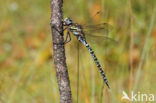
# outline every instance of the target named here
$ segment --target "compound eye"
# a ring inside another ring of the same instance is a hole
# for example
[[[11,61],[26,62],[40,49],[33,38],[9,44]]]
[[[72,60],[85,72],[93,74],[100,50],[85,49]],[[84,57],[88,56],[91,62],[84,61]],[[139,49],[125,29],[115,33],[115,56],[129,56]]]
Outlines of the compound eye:
[[[68,25],[72,23],[71,19],[70,21],[69,19],[67,22]]]
[[[69,18],[65,18],[64,21],[65,24],[68,25],[72,24],[72,20]]]
[[[70,19],[71,24],[72,22],[72,20]]]
[[[70,18],[70,23],[72,23],[72,20]]]

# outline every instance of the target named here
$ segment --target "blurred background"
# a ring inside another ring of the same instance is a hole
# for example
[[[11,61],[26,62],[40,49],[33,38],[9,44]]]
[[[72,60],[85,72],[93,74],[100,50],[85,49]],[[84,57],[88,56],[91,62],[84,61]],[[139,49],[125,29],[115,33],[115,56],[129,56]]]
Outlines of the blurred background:
[[[66,58],[70,80],[73,100],[73,103],[77,102],[77,80],[79,76],[79,96],[78,97],[79,103],[127,103],[128,101],[121,100],[123,90],[129,95],[131,91],[150,94],[156,94],[156,44],[156,0],[132,0],[132,4],[131,8],[129,0],[64,0],[63,10],[64,12],[64,17],[71,17],[76,22],[82,24],[92,24],[106,22],[111,25],[110,31],[107,36],[118,42],[116,44],[111,40],[93,37],[87,39],[89,43],[95,52],[107,76],[112,91],[109,91],[104,83],[98,70],[94,62],[87,49],[80,43],[78,48],[78,43],[75,37],[72,35],[72,41],[65,45],[66,53]],[[59,94],[55,70],[53,62],[52,41],[51,37],[50,20],[51,11],[50,8],[50,0],[27,0],[23,1],[19,0],[0,0],[0,103],[59,103]],[[130,39],[131,31],[134,35],[133,40],[133,50],[131,55],[130,53]],[[133,24],[129,23],[132,16],[130,16],[130,10],[132,10],[133,18]],[[134,67],[130,70],[130,56]],[[79,56],[79,70],[78,70],[78,58]],[[95,15],[99,11],[101,12],[95,16]],[[136,102],[140,103],[144,102]]]

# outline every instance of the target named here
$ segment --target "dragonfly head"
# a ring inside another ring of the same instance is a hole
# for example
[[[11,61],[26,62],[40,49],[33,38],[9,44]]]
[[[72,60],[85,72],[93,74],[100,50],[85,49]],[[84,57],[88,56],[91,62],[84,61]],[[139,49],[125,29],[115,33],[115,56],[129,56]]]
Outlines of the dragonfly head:
[[[67,17],[67,18],[64,19],[63,24],[64,26],[68,26],[72,24],[72,19],[71,19]]]

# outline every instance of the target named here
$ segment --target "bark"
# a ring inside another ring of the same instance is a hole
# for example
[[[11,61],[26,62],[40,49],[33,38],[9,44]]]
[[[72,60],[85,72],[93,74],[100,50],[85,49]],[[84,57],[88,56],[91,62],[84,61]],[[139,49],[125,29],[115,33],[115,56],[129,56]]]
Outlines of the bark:
[[[63,0],[51,0],[51,28],[52,32],[53,48],[53,53],[54,61],[56,72],[57,80],[59,89],[60,97],[60,103],[72,103],[72,99],[71,92],[70,83],[68,73],[66,62],[65,53],[64,45],[63,42],[64,42],[63,33],[62,14],[62,8]]]

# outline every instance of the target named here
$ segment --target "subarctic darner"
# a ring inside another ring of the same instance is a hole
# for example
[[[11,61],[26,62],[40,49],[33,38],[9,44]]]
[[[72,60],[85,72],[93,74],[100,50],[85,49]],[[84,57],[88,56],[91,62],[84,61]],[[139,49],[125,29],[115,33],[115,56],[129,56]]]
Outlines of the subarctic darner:
[[[94,61],[96,64],[102,76],[102,77],[108,88],[110,88],[109,83],[108,85],[108,81],[104,72],[94,52],[90,46],[87,42],[85,36],[85,32],[84,34],[83,28],[80,24],[74,23],[73,24],[72,19],[68,18],[65,18],[63,21],[63,26],[66,28],[63,30],[67,30],[67,36],[65,41],[66,43],[69,42],[71,40],[70,35],[71,32],[74,36],[76,36],[79,41],[86,46],[94,60]],[[96,30],[104,29],[104,25],[106,24],[100,24],[96,25],[90,25],[90,27],[94,28]],[[70,38],[69,41],[67,41],[68,36]],[[98,27],[98,28],[96,27],[97,25]]]

